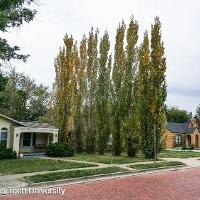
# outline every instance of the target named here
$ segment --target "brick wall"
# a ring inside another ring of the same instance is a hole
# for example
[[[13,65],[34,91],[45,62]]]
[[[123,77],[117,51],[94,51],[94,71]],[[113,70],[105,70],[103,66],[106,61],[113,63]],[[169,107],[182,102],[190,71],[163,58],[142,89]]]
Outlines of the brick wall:
[[[166,149],[170,149],[176,146],[176,134],[171,132],[170,131],[166,129],[166,132],[164,134],[165,148]]]

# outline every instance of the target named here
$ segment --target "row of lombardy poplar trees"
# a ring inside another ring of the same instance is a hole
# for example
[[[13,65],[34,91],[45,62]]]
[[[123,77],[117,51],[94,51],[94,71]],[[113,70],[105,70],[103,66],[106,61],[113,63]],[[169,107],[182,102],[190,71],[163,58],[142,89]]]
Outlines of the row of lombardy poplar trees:
[[[113,154],[117,156],[126,151],[128,155],[134,157],[138,151],[142,151],[146,158],[152,158],[154,154],[154,128],[156,125],[156,130],[157,148],[159,148],[166,121],[165,112],[166,88],[165,74],[166,70],[166,60],[164,56],[164,45],[161,36],[161,24],[158,17],[155,18],[154,22],[151,26],[151,33],[145,32],[141,44],[138,41],[138,32],[139,26],[137,21],[132,16],[127,27],[123,20],[117,27],[114,50],[111,54],[110,43],[110,39],[107,31],[105,31],[102,37],[99,37],[99,30],[90,29],[88,36],[84,35],[81,41],[77,42],[72,36],[65,35],[64,40],[64,46],[60,49],[55,61],[55,66],[56,76],[52,101],[52,114],[54,121],[60,129],[59,138],[61,142],[68,142],[72,144],[77,152],[95,153],[104,154],[108,148],[108,140],[113,141],[111,146]]]

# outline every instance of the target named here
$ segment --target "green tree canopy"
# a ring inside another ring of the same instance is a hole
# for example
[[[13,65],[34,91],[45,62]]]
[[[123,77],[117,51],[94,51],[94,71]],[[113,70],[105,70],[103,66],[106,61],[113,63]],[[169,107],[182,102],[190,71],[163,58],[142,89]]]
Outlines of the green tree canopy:
[[[28,8],[30,7],[28,6],[34,2],[34,0],[1,0],[0,3],[0,31],[3,32],[7,32],[9,28],[20,27],[24,22],[28,22],[32,21],[36,13],[36,11],[32,9]],[[0,66],[9,61],[12,59],[16,59],[21,60],[25,62],[27,60],[28,56],[29,55],[18,54],[18,51],[21,49],[17,46],[11,46],[9,45],[7,40],[1,37],[0,38]]]
[[[2,88],[0,91],[0,113],[1,113],[18,120],[38,120],[42,118],[46,115],[47,111],[48,100],[49,94],[47,88],[42,85],[37,85],[34,80],[33,80],[28,76],[27,76],[22,73],[18,73],[14,71],[16,70],[12,70],[8,75],[5,75],[1,74],[0,79],[0,88]]]
[[[185,110],[180,109],[177,107],[173,106],[168,108],[167,109],[167,121],[170,122],[183,123],[188,121],[192,118],[192,114]]]
[[[195,116],[199,118],[200,120],[200,104],[198,105],[197,106]]]

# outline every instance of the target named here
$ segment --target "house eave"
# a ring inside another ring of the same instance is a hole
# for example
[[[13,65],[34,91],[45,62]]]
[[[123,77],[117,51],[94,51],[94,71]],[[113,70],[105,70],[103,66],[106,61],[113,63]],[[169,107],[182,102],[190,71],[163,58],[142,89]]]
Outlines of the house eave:
[[[14,130],[18,132],[34,132],[49,133],[55,131],[56,131],[60,130],[56,128],[40,128],[26,127],[14,127]]]

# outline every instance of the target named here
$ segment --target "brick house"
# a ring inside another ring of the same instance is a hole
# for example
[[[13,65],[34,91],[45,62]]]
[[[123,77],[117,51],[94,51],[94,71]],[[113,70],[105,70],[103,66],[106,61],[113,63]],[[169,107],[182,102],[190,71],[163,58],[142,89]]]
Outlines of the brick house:
[[[164,135],[164,140],[166,150],[167,149],[169,149],[177,147],[185,147],[200,148],[200,121],[197,117],[193,117],[189,122],[184,123],[180,123],[168,122],[167,124],[166,131]]]

